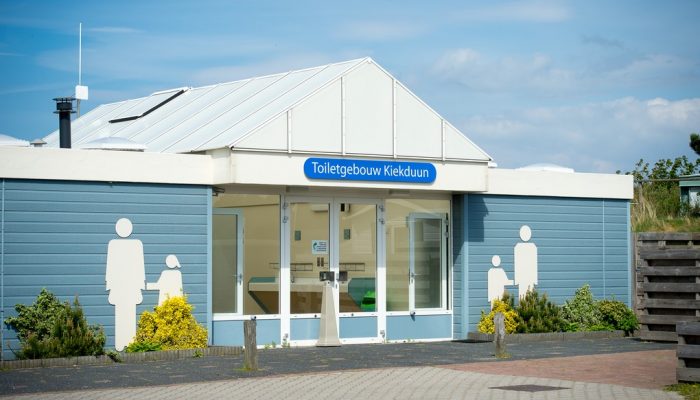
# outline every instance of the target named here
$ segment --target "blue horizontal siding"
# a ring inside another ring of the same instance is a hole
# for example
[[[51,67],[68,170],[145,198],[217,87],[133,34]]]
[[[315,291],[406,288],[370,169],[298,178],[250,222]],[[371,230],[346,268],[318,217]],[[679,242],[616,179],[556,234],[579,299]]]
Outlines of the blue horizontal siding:
[[[443,315],[387,316],[386,321],[387,330],[386,333],[388,340],[410,340],[433,339],[441,339],[450,338],[453,330],[451,326],[452,320],[452,316],[444,313]]]
[[[43,222],[47,224],[58,223],[112,223],[113,214],[108,213],[83,213],[79,212],[69,213],[64,212],[60,213],[49,211],[43,212],[35,211],[30,213],[17,211],[5,211],[5,224],[10,227],[14,222],[25,223],[33,223],[39,225]],[[140,221],[144,224],[161,224],[166,221],[170,224],[196,225],[202,225],[202,220],[195,215],[169,215],[166,220],[161,215],[139,214]]]
[[[461,232],[455,228],[455,250],[461,252],[454,258],[465,257],[467,261],[454,268],[463,268],[466,272],[459,271],[465,278],[461,286],[454,285],[456,295],[467,298],[462,302],[469,305],[460,313],[466,320],[466,330],[474,330],[482,310],[488,310],[487,293],[487,273],[491,266],[492,255],[500,255],[504,269],[509,277],[513,278],[513,247],[520,241],[519,230],[522,225],[529,225],[532,231],[531,242],[536,244],[538,249],[538,290],[560,304],[573,295],[575,290],[587,283],[591,285],[593,295],[599,298],[615,296],[619,300],[629,302],[630,285],[629,276],[629,215],[628,202],[623,200],[559,198],[541,197],[472,195],[455,196],[454,203],[456,209],[462,208],[467,210],[460,219],[455,218],[461,225]],[[513,293],[517,293],[517,287],[506,288]],[[457,248],[462,243],[466,243],[468,248]]]
[[[468,245],[464,239],[464,233],[465,221],[468,216],[466,212],[467,204],[467,196],[459,195],[454,195],[452,199],[452,221],[451,237],[453,244],[453,264],[452,272],[453,276],[452,291],[452,296],[453,300],[451,305],[453,310],[452,334],[453,339],[463,339],[467,337],[468,307],[468,298],[469,282],[467,278],[467,271],[465,263],[467,258]]]
[[[313,340],[319,338],[320,326],[320,319],[316,318],[297,318],[290,320],[290,340]]]
[[[233,321],[213,321],[212,326],[212,337],[213,345],[222,346],[244,346],[244,321],[239,320]],[[280,340],[281,334],[281,323],[279,319],[271,320],[264,320],[258,319],[256,323],[256,342],[258,346],[275,343],[276,345],[282,344]]]
[[[339,328],[340,338],[344,339],[349,338],[375,338],[378,336],[377,323],[377,317],[341,317],[339,320]]]
[[[106,252],[109,241],[116,238],[115,223],[121,217],[129,218],[134,226],[131,237],[143,243],[147,282],[155,282],[165,267],[165,256],[175,254],[182,264],[183,285],[189,301],[195,308],[193,312],[199,322],[205,324],[207,320],[208,213],[209,188],[203,186],[177,185],[19,180],[5,180],[4,199],[4,246],[2,255],[4,264],[3,311],[4,317],[15,315],[14,305],[18,303],[31,304],[44,286],[63,300],[71,301],[77,295],[89,322],[102,325],[107,335],[107,347],[114,347],[114,307],[108,303],[105,287]],[[153,309],[158,299],[157,291],[144,291],[144,300],[137,308],[137,313]],[[19,346],[14,333],[3,326],[6,341],[15,349]],[[3,357],[11,357],[7,344],[3,344]]]

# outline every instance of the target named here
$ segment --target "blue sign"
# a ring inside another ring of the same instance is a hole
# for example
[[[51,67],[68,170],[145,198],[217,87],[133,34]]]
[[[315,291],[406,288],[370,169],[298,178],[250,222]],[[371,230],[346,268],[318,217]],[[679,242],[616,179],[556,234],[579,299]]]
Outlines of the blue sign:
[[[393,182],[424,183],[433,183],[436,178],[436,169],[432,164],[420,162],[410,162],[340,159],[318,158],[308,158],[304,164],[304,174],[311,179],[339,180],[362,181]]]

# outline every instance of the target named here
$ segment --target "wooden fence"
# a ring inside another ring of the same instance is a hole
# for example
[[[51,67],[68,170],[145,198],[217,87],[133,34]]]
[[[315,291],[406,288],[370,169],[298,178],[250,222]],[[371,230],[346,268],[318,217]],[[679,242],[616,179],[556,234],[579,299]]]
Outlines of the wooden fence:
[[[635,240],[636,254],[635,272],[636,278],[636,309],[640,322],[640,337],[645,340],[670,341],[677,342],[676,324],[683,321],[700,321],[700,233],[638,233]]]
[[[677,366],[677,381],[700,382],[700,322],[682,322],[677,325],[676,329],[678,336],[677,357],[678,361]]]

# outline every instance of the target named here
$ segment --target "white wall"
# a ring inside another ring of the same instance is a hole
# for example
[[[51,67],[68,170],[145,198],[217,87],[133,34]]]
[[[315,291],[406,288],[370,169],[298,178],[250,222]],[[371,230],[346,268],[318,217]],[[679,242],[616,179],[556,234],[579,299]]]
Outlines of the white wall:
[[[31,179],[97,181],[160,183],[189,184],[201,184],[208,185],[212,183],[213,166],[211,155],[190,155],[118,151],[42,148],[0,148],[0,178]]]
[[[545,171],[529,171],[502,169],[488,169],[488,189],[485,194],[541,196],[595,198],[622,199],[633,199],[633,177],[628,175],[581,173],[568,173]]]
[[[417,191],[476,192],[487,194],[621,199],[633,199],[633,181],[631,176],[606,174],[576,173],[565,173],[545,171],[528,171],[488,168],[482,163],[432,161],[438,174],[435,182],[428,184],[419,184],[379,182],[311,180],[304,175],[303,165],[306,159],[312,155],[277,153],[247,152],[232,152],[227,149],[220,149],[205,155],[193,155],[69,149],[0,147],[0,178],[66,180],[190,184],[214,185],[233,184],[316,187],[321,188],[393,189]]]
[[[407,189],[419,191],[425,190],[436,191],[486,191],[487,166],[481,163],[432,162],[436,169],[437,175],[435,182],[428,184],[412,184],[389,182],[340,181],[324,180],[311,180],[304,175],[304,162],[312,155],[286,154],[277,154],[233,152],[231,156],[232,178],[230,183],[287,186],[326,187],[368,188],[385,189]],[[228,182],[215,182],[221,184]]]

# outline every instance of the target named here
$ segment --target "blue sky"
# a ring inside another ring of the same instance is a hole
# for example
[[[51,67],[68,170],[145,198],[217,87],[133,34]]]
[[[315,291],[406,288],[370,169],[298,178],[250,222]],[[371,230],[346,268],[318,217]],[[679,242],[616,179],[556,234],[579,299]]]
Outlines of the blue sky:
[[[52,97],[71,95],[77,82],[78,24],[83,21],[83,84],[90,86],[90,100],[81,104],[83,113],[103,103],[138,97],[163,89],[210,84],[367,56],[371,56],[488,153],[503,167],[512,168],[544,161],[571,167],[582,172],[612,172],[632,169],[639,157],[649,161],[682,155],[696,158],[688,146],[688,134],[700,130],[700,1],[442,1],[355,1],[351,2],[309,1],[43,1],[1,0],[0,9],[0,133],[30,140],[50,133],[58,127]]]

